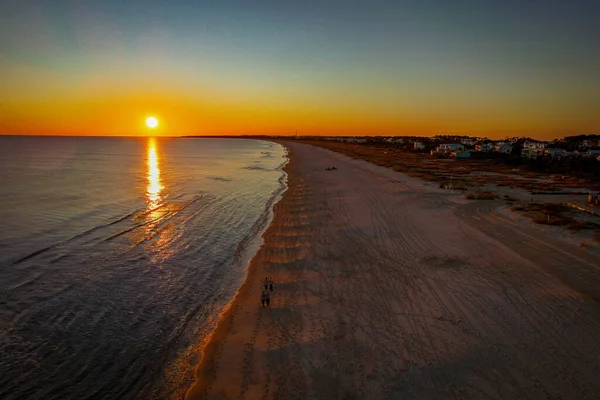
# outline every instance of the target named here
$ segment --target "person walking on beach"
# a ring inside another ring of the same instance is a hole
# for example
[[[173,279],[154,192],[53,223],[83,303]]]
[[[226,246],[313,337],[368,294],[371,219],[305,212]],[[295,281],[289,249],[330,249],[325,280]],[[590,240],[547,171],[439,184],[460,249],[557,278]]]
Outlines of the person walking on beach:
[[[264,308],[265,304],[268,306],[269,302],[269,296],[267,292],[265,291],[263,291],[261,295],[261,303]]]
[[[270,277],[269,280],[269,288],[270,292],[273,292],[274,290],[274,282]]]
[[[270,296],[269,292],[265,292],[266,304],[267,307],[271,306],[270,305]]]
[[[264,284],[264,291],[267,291],[268,289],[269,282],[269,278],[267,277],[265,277]]]

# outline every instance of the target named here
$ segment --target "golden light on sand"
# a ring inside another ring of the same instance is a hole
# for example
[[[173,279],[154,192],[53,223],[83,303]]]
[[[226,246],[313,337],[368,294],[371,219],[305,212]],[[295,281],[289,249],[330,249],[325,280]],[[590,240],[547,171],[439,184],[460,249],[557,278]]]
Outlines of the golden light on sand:
[[[148,206],[150,209],[154,208],[160,204],[161,198],[160,194],[163,188],[160,178],[160,172],[156,141],[155,138],[148,138],[147,163],[147,184],[146,195]]]
[[[148,128],[153,129],[157,127],[159,123],[158,119],[157,118],[153,116],[150,116],[146,118],[146,125]]]

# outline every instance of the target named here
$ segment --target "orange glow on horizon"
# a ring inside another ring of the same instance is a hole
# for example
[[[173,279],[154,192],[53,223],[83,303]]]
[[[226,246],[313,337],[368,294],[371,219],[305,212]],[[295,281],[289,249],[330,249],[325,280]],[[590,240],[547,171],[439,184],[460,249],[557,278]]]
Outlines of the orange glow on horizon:
[[[154,116],[158,124],[152,131],[152,136],[221,135],[292,135],[297,131],[299,135],[345,136],[382,135],[430,136],[447,132],[476,136],[487,136],[491,138],[503,138],[507,136],[529,136],[545,140],[585,132],[592,132],[597,121],[580,119],[575,115],[563,124],[570,129],[558,128],[555,120],[546,115],[532,115],[523,110],[514,110],[515,118],[508,118],[499,113],[468,113],[469,104],[455,104],[428,110],[418,104],[400,104],[378,108],[375,103],[362,107],[358,104],[345,103],[341,105],[309,104],[306,100],[276,103],[270,100],[250,102],[224,98],[206,101],[170,93],[148,95],[140,92],[136,95],[124,95],[100,96],[92,101],[65,96],[51,101],[19,101],[7,103],[0,110],[0,134],[90,136],[148,136],[150,127],[145,123],[148,116],[148,110],[161,110],[161,116]],[[162,122],[168,120],[168,126]]]

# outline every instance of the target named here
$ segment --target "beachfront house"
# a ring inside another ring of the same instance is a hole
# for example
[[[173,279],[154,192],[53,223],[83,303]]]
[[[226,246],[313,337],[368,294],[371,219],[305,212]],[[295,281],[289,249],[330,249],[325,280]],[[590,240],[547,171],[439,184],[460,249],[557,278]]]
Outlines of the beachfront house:
[[[544,154],[551,156],[554,158],[562,158],[567,156],[567,152],[565,149],[559,148],[546,148]]]
[[[526,148],[522,148],[521,151],[521,158],[528,158],[526,159],[532,158],[536,158],[544,155],[544,149]]]
[[[465,151],[458,151],[450,153],[451,157],[458,159],[470,159],[471,157],[471,152]]]
[[[592,147],[600,147],[600,139],[593,138],[595,139],[584,139],[582,142],[582,146],[587,148]]]
[[[521,151],[521,158],[528,158],[526,159],[532,158],[536,158],[536,150],[531,148],[522,148]]]
[[[494,146],[490,143],[481,143],[475,145],[475,150],[479,152],[487,152],[492,151],[493,147]]]
[[[441,153],[446,153],[459,151],[463,151],[464,149],[464,145],[457,143],[452,143],[450,144],[440,144],[437,148],[436,150]]]
[[[543,149],[546,147],[546,143],[544,142],[537,141],[533,140],[525,140],[523,143],[523,148],[530,149]]]
[[[587,150],[584,154],[585,157],[596,158],[599,156],[600,156],[600,150]]]
[[[425,149],[425,145],[424,143],[419,141],[415,141],[413,145],[414,145],[414,150],[423,150]]]
[[[364,138],[354,137],[348,137],[343,139],[343,141],[347,143],[354,143],[363,144],[367,142],[368,141]]]
[[[403,144],[405,140],[404,138],[390,137],[384,140],[388,143],[395,144]]]
[[[496,151],[505,154],[511,154],[512,152],[513,146],[509,144],[505,143],[501,144],[497,144],[494,149]]]

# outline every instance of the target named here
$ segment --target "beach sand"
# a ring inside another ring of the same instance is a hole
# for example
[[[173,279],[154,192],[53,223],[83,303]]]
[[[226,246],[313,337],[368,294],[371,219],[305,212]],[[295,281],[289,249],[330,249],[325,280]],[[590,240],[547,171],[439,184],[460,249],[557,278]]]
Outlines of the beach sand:
[[[600,261],[596,254],[549,236],[494,211],[499,202],[466,201],[462,195],[439,189],[437,185],[331,151],[299,143],[286,143],[290,151],[288,190],[275,208],[276,216],[264,236],[264,243],[249,267],[248,276],[205,349],[195,385],[188,391],[187,399],[425,399],[448,398],[536,399],[557,398],[569,399],[600,398]],[[260,298],[263,280],[268,275],[276,282],[270,307],[261,307]],[[335,164],[337,171],[325,171]]]

